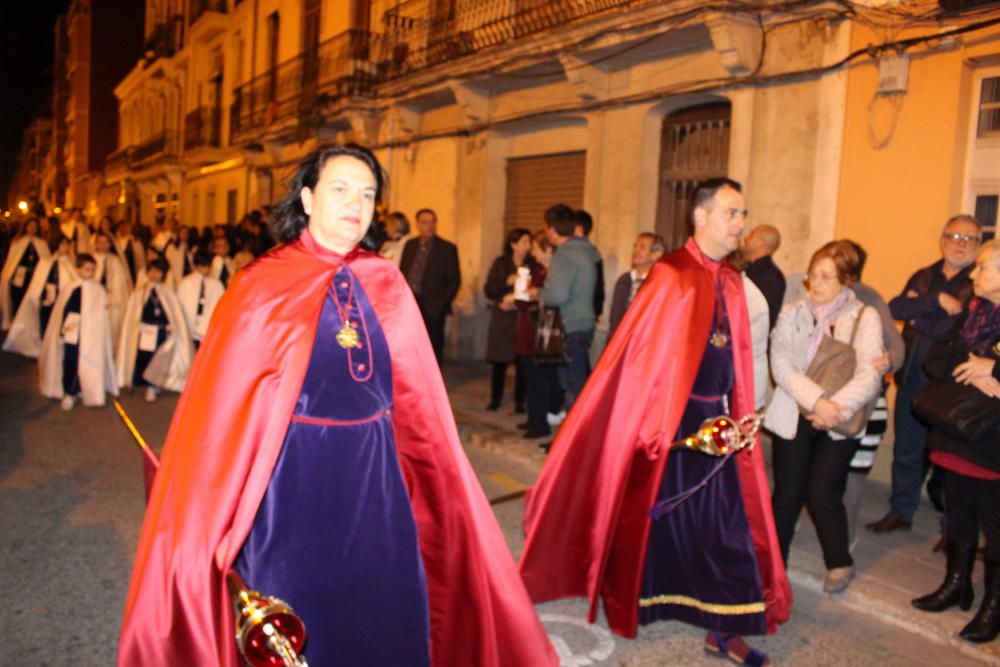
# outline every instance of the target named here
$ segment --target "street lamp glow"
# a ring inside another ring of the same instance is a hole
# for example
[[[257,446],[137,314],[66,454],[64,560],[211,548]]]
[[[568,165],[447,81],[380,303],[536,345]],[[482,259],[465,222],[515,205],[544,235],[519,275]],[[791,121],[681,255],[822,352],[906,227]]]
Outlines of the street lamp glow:
[[[63,209],[61,207],[57,206],[53,208],[53,213],[59,215],[57,214],[61,214]]]
[[[26,213],[28,209],[28,204],[26,201],[22,200],[18,202],[18,208],[22,213]]]

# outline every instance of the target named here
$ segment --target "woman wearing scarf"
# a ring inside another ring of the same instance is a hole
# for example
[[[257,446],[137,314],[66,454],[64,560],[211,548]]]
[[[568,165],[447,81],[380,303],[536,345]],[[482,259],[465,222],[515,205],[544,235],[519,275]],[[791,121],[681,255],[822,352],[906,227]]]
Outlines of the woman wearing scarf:
[[[859,258],[849,242],[837,241],[824,245],[811,258],[807,277],[805,298],[783,307],[772,335],[770,355],[772,372],[777,386],[764,423],[775,436],[773,447],[774,488],[772,501],[777,534],[782,555],[787,565],[790,545],[802,506],[806,505],[815,524],[828,572],[823,591],[836,594],[846,589],[854,575],[853,561],[849,552],[847,515],[843,500],[851,462],[864,431],[846,436],[833,431],[876,397],[881,385],[881,375],[874,362],[883,355],[881,325],[877,311],[861,303],[850,288],[851,276],[857,275]],[[853,345],[857,364],[853,375],[843,387],[831,395],[805,373],[813,361],[825,336]]]
[[[959,634],[964,638],[977,643],[992,641],[1000,632],[1000,450],[996,447],[1000,436],[996,427],[974,440],[961,437],[955,424],[936,423],[931,414],[923,414],[932,425],[927,443],[931,460],[945,471],[946,520],[948,545],[946,577],[937,591],[911,601],[916,608],[931,612],[943,611],[957,604],[965,611],[971,607],[974,595],[971,578],[981,527],[986,537],[985,572],[985,594],[978,612]],[[932,385],[958,383],[972,386],[993,399],[1000,398],[1000,290],[1000,241],[995,239],[982,244],[971,277],[975,295],[951,332],[932,347],[923,367],[931,382],[927,391],[941,389]]]

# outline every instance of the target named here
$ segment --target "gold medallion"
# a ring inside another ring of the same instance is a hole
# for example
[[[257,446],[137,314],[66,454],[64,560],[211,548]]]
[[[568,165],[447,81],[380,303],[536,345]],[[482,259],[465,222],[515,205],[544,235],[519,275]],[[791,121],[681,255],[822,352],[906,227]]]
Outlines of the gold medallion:
[[[336,334],[336,339],[339,345],[345,349],[350,349],[359,347],[360,342],[358,332],[354,328],[350,326],[350,323],[345,321],[343,328]]]
[[[720,331],[716,331],[711,335],[710,339],[710,343],[717,348],[724,348],[728,342],[728,338],[725,334]]]

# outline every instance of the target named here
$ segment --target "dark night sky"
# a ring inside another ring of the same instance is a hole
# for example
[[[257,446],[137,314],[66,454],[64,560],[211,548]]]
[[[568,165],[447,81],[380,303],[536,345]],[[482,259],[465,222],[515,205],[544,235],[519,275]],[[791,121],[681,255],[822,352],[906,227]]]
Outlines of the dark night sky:
[[[8,185],[15,167],[23,131],[31,119],[40,111],[50,116],[51,69],[53,56],[53,33],[55,20],[58,15],[67,11],[71,0],[0,0],[0,23],[4,33],[0,41],[0,207],[5,208]]]

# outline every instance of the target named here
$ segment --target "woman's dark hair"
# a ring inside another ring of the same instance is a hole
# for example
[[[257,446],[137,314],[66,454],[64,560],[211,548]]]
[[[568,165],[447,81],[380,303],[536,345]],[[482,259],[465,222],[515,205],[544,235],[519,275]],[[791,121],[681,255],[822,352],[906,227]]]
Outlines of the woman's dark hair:
[[[525,228],[516,228],[507,233],[503,252],[505,256],[512,256],[513,252],[512,246],[520,241],[524,236],[531,236],[532,232]]]
[[[370,149],[356,144],[339,145],[329,144],[318,148],[303,158],[289,182],[289,191],[286,197],[273,209],[271,219],[271,230],[274,237],[280,244],[297,240],[308,224],[308,218],[302,206],[301,195],[303,188],[315,188],[323,167],[329,159],[340,156],[348,156],[359,160],[367,165],[376,179],[376,202],[380,201],[386,180],[386,176],[378,160]],[[370,250],[375,250],[378,246],[379,235],[384,235],[384,225],[374,218],[365,237],[360,244]]]

